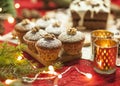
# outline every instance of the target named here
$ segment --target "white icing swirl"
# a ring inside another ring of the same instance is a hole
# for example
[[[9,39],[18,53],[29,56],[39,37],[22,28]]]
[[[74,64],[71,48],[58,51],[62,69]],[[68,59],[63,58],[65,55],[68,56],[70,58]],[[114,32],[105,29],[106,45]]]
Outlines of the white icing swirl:
[[[75,0],[71,3],[70,8],[70,10],[73,11],[77,12],[81,19],[80,20],[78,24],[81,26],[83,26],[84,17],[87,11],[90,11],[91,13],[91,18],[95,17],[94,16],[94,12],[97,13],[101,11],[109,13],[110,11],[110,0]]]
[[[41,38],[46,34],[47,34],[47,32],[41,29],[39,31],[34,33],[34,32],[31,31],[33,30],[28,31],[25,35],[24,37],[29,40],[37,41],[38,40]]]
[[[44,38],[42,38],[38,40],[36,44],[39,48],[39,46],[46,48],[53,49],[51,48],[56,48],[62,46],[62,45],[61,41],[55,38],[51,40],[47,40]]]
[[[77,42],[84,39],[85,38],[84,34],[79,31],[77,31],[75,35],[70,35],[66,33],[68,32],[64,32],[59,35],[58,39],[62,41],[63,42],[72,42],[70,43],[75,42]]]
[[[81,0],[75,0],[71,3],[70,8],[71,10],[80,11],[89,11],[87,10],[93,11],[97,13],[98,13],[99,11],[110,12],[110,0],[83,0],[85,1]],[[94,5],[98,5],[99,6],[91,7]],[[88,4],[89,1],[90,4]],[[107,6],[104,6],[105,5]]]

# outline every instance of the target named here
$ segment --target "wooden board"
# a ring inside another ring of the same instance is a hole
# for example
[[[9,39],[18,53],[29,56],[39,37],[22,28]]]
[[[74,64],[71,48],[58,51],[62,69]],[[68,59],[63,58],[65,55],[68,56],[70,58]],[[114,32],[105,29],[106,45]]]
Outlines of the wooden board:
[[[61,50],[60,54],[58,55],[58,59],[54,62],[56,62],[60,61],[64,63],[64,62],[68,62],[73,60],[80,59],[82,55],[82,53],[80,53],[76,55],[69,55],[65,53]],[[44,62],[43,64],[42,61],[39,59],[39,55],[37,53],[33,53],[30,49],[27,48],[23,50],[26,52],[39,62],[42,63],[44,66]]]

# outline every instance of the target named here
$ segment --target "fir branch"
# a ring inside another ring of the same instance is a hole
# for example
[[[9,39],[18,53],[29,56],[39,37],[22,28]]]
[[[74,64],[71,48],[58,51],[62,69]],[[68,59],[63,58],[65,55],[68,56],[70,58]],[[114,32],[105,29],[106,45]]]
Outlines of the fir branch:
[[[35,72],[30,62],[31,61],[29,61],[25,58],[21,59],[23,60],[18,61],[17,58],[17,57],[23,53],[22,51],[25,47],[24,45],[12,46],[6,42],[1,44],[0,45],[1,45],[0,48],[0,78],[4,79],[11,78],[9,79],[13,78],[17,78],[28,75],[28,74],[33,73]]]
[[[8,43],[6,42],[1,44],[0,45],[1,45],[0,48],[0,78],[3,80],[7,79],[20,78],[27,76],[31,74],[32,74],[32,75],[37,73],[39,72],[48,71],[48,67],[46,67],[38,68],[34,69],[33,65],[37,67],[38,64],[37,63],[33,63],[24,57],[22,60],[18,61],[17,58],[17,57],[23,53],[22,50],[25,50],[23,49],[27,47],[23,45],[12,46]],[[60,69],[62,67],[62,63],[60,62],[56,62],[58,63],[53,64],[54,69],[57,70],[55,69]]]

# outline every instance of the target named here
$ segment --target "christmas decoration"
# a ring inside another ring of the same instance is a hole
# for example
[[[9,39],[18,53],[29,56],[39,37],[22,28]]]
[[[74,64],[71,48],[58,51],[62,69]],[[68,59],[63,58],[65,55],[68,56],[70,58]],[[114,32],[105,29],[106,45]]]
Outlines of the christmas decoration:
[[[10,14],[14,17],[16,17],[16,11],[14,5],[14,0],[1,0],[0,3],[0,7],[1,11],[0,9],[0,14]]]
[[[46,71],[48,71],[48,67],[46,67],[38,68],[38,63],[36,62],[33,63],[33,62],[25,58],[23,54],[23,50],[27,47],[26,46],[22,44],[14,46],[10,46],[12,45],[7,42],[3,42],[5,43],[0,43],[0,78],[1,80],[12,79],[19,79],[23,77],[27,77],[29,75],[33,75],[39,72]],[[53,65],[54,69],[58,69],[62,67],[62,64],[59,62],[58,62]],[[0,83],[0,86],[2,86],[1,84],[3,83]]]
[[[28,74],[34,73],[36,72],[32,66],[30,62],[31,61],[29,61],[25,58],[24,57],[22,53],[22,49],[26,47],[24,45],[12,46],[6,42],[5,43],[1,43],[0,46],[0,78],[3,80],[8,78],[10,79],[15,78],[19,78],[23,76],[30,75]]]
[[[80,74],[83,74],[81,75],[88,77],[86,78],[91,79],[92,78],[92,74],[90,73],[86,73],[81,71],[75,66],[71,66],[66,69],[66,70],[61,73],[59,73],[55,72],[53,66],[49,66],[48,69],[49,67],[49,71],[45,71],[37,73],[35,76],[36,77],[30,78],[32,77],[23,77],[23,81],[28,83],[32,83],[36,80],[49,80],[54,79],[54,83],[53,81],[54,86],[58,86],[58,80],[62,78],[62,76],[68,72],[73,68]],[[44,77],[37,77],[41,74],[52,74],[52,76]]]
[[[0,28],[1,26],[0,30],[0,34],[4,34],[5,29],[3,24],[4,22],[4,20],[6,20],[10,17],[16,17],[16,11],[14,5],[14,0],[1,0],[0,3]]]

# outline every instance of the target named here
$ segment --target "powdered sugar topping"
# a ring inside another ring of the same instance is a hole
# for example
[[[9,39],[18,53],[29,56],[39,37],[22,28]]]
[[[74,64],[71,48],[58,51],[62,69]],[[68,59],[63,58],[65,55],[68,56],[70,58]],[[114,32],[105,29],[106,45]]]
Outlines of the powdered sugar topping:
[[[58,39],[59,39],[63,42],[77,42],[84,39],[85,37],[83,33],[79,31],[77,31],[75,35],[70,35],[66,33],[68,32],[64,32],[59,35]]]
[[[53,48],[56,48],[62,46],[62,45],[61,41],[55,38],[52,40],[46,40],[45,38],[41,38],[41,39],[37,41],[36,45],[39,46],[46,48],[51,48],[49,49]]]
[[[28,31],[25,35],[24,37],[29,40],[37,41],[38,40],[41,38],[46,34],[47,34],[47,32],[41,29],[37,32],[35,33],[32,32],[32,30]]]

